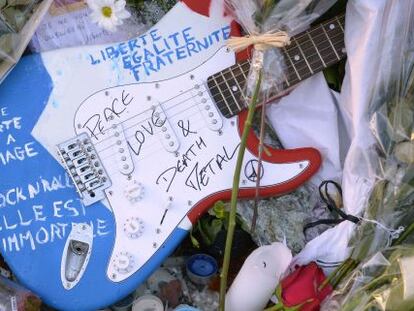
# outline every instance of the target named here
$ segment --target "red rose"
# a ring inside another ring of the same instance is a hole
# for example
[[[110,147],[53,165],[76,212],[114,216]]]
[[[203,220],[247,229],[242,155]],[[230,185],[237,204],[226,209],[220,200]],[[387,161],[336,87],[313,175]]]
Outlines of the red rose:
[[[303,311],[318,311],[320,307],[320,303],[332,292],[332,285],[327,284],[320,289],[326,278],[321,268],[318,267],[316,263],[312,262],[310,264],[300,267],[281,281],[279,290],[281,294],[281,298],[282,302],[285,307],[299,307],[298,310]]]

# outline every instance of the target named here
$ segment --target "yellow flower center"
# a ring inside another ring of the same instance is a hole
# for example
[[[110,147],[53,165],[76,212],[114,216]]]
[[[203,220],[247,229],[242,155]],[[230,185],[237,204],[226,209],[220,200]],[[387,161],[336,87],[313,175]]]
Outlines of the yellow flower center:
[[[104,17],[109,18],[112,16],[112,8],[107,6],[103,6],[105,7],[102,7],[102,13]]]

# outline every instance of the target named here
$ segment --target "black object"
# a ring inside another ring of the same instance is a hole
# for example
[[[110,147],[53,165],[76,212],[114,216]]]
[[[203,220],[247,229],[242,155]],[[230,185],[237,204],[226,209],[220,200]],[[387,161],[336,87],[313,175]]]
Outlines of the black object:
[[[335,218],[329,219],[321,219],[317,221],[306,224],[303,229],[304,233],[309,229],[322,224],[329,225],[336,225],[346,220],[357,223],[361,220],[357,217],[346,213],[336,205],[336,203],[333,198],[329,195],[328,188],[330,184],[334,185],[340,195],[342,200],[342,189],[340,185],[334,181],[330,180],[326,180],[321,183],[319,187],[319,193],[321,198],[326,204],[330,212],[335,215]]]

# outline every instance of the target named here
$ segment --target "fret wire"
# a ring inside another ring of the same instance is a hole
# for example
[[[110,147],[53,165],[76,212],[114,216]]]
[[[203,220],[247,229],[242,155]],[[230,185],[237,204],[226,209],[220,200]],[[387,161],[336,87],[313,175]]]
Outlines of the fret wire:
[[[325,26],[331,23],[332,23],[333,19],[329,20],[324,23],[322,23],[318,26],[312,27],[309,31],[311,34],[315,36],[314,38],[318,37],[319,35],[323,35],[323,34],[319,29],[321,25],[323,25]],[[306,33],[304,33],[294,36],[298,41],[306,36]],[[312,33],[316,31],[318,31],[316,35],[312,34]],[[340,17],[340,18],[344,17],[343,13]]]
[[[246,74],[245,76],[244,70],[241,66],[240,64],[243,66],[249,63],[249,61],[245,61],[242,63],[235,63],[240,67],[241,67],[241,71],[243,76],[247,79]],[[333,51],[329,43],[328,46],[325,47],[319,50],[323,51],[328,49],[331,51]],[[286,66],[286,69],[299,68],[297,67],[296,67]],[[341,43],[342,41],[342,36],[341,39],[337,42],[333,43],[336,44]],[[307,67],[302,67],[298,69],[301,71]],[[230,67],[223,71],[228,71],[231,67]],[[338,36],[333,37],[333,39],[339,36],[337,35]],[[335,62],[337,57],[335,55]],[[219,85],[222,85],[222,83],[219,83]],[[316,55],[318,54],[313,54],[313,56]],[[237,75],[240,76],[242,75]],[[312,62],[311,64],[313,64]]]
[[[323,39],[322,43],[325,43],[327,40],[329,45],[328,37],[325,34],[319,30],[319,32],[315,35],[314,36],[314,42],[315,44],[315,40],[319,40],[319,38],[322,38],[322,35],[324,39]],[[293,52],[291,51],[295,48],[293,45],[293,49],[288,47],[286,48],[288,51],[288,54],[290,54],[289,52]],[[308,32],[311,36],[316,29],[312,29],[312,30]],[[307,40],[302,43],[304,44],[311,42],[309,41],[311,40]],[[301,36],[302,39],[305,36]],[[304,51],[306,51],[302,49],[304,48],[301,49]],[[305,55],[307,54],[306,52]],[[306,35],[308,35],[307,33]]]
[[[329,37],[329,36],[326,32],[325,28],[323,28],[323,33],[319,31],[315,36],[315,38],[319,37],[325,34],[325,39],[323,43],[328,39],[329,46],[331,47],[337,58],[338,58],[338,55],[335,46],[332,48],[332,45],[336,45],[341,43],[342,42],[335,42],[335,44],[333,44]],[[307,67],[299,67],[295,66],[290,57],[288,52],[286,50],[288,49],[284,49],[292,66],[286,66],[286,69],[290,69],[293,68],[300,81],[302,80],[302,77],[297,72],[302,70]],[[240,68],[241,73],[242,74],[237,76],[244,76],[245,79],[247,79],[243,66],[250,63],[250,59],[248,61],[241,64],[239,63],[235,64]],[[311,40],[312,38],[308,35],[318,30],[318,27],[314,27],[314,28],[295,38],[302,38],[306,35],[310,37]],[[323,48],[325,49],[319,49],[315,48],[317,53],[319,53],[319,57],[321,56],[319,50],[323,50],[327,49],[327,47]],[[290,84],[289,79],[288,79],[285,74],[284,77],[289,87]],[[236,78],[236,82],[240,85],[239,82],[233,72],[229,70],[234,77]],[[327,25],[332,24],[332,20],[323,24],[323,25]],[[342,28],[341,21],[337,21],[341,29]],[[216,79],[214,82],[216,83],[218,89],[220,84],[222,83],[217,83]],[[311,41],[312,45],[316,45],[315,44],[314,40]],[[313,62],[307,63],[309,63],[308,67],[310,67],[309,65],[315,63]],[[303,43],[304,44],[305,44],[310,41],[308,40]],[[223,95],[225,94],[221,94],[223,98],[227,98]],[[317,54],[312,54],[311,56],[307,56],[310,57],[315,55]],[[302,50],[303,54],[305,53],[303,49]],[[344,16],[339,17],[343,19]],[[248,67],[246,71],[250,69]],[[305,50],[311,50],[309,49],[311,48],[307,49]],[[222,93],[220,89],[218,90]],[[338,17],[335,18],[338,19]]]
[[[296,73],[297,77],[298,75],[299,80],[302,80],[301,77],[298,72],[289,55],[286,48],[284,47],[283,46],[284,51],[287,56],[287,57],[289,60],[293,68]]]
[[[321,25],[324,33],[325,33],[326,36],[329,42],[332,47],[332,48],[334,51],[339,61],[340,59],[340,58],[336,51],[336,50],[333,45],[323,25]]]
[[[320,24],[319,26],[312,27],[309,31],[311,33],[318,30],[319,28],[320,25],[323,25],[325,26],[333,22],[334,18],[332,18],[332,19]],[[306,33],[302,33],[295,36],[294,37],[298,40],[299,40],[306,36]],[[346,15],[343,14],[339,15],[339,19],[346,17],[344,16]],[[321,34],[320,30],[318,33],[319,34]]]
[[[335,55],[332,59],[328,59],[328,63],[334,63],[338,60],[336,60],[336,56]],[[296,79],[291,79],[292,83],[296,84],[302,80]],[[324,67],[318,67],[317,70],[324,69]],[[225,98],[230,99],[230,97],[226,98],[228,97]],[[292,72],[291,70],[290,73]],[[326,48],[328,48],[327,46]],[[302,67],[301,69],[303,69]],[[240,74],[239,76],[241,76]],[[309,74],[308,75],[309,77]]]
[[[332,37],[337,35],[338,33],[343,34],[343,32],[340,27],[330,27],[334,24],[330,23],[326,29],[326,31],[329,37],[332,38]],[[341,43],[339,47],[337,44],[333,44],[333,46],[335,50],[338,54],[339,56],[339,53],[342,53],[342,50],[344,46]]]
[[[218,84],[216,79],[214,75],[212,77],[215,83],[216,84],[219,91],[224,100],[225,103],[230,113],[232,113],[232,112],[228,103]]]
[[[231,73],[234,79],[235,80],[239,90],[240,90],[240,92],[244,100],[246,100],[243,90],[240,85],[237,79],[232,70],[230,70]]]
[[[313,32],[317,29],[313,29],[307,32],[312,36],[313,36],[313,41],[318,44],[321,44],[326,42],[329,37],[326,36],[326,34],[323,34],[325,33],[320,31],[315,35],[313,35],[312,32]],[[321,37],[325,38],[319,42],[315,42],[318,40],[323,38]],[[303,43],[306,43],[310,41],[310,40],[307,41]],[[289,50],[289,46],[287,49]]]
[[[324,67],[318,67],[320,68],[316,69],[316,71],[321,71],[319,70],[324,69]],[[336,57],[335,57],[331,60],[334,62],[336,62]],[[222,103],[222,101],[217,101],[217,105],[218,104]],[[298,80],[298,82],[296,84],[300,82],[300,80]],[[225,99],[230,99],[230,97],[229,97]]]
[[[288,87],[290,87],[291,84],[288,79],[284,71],[283,70],[283,75],[284,79],[286,82]]]
[[[344,34],[345,31],[337,15],[335,18],[338,22],[339,26]]]
[[[319,44],[319,46],[318,50],[321,54],[323,60],[324,59],[328,56],[333,53],[336,57],[337,54],[332,48],[331,44],[328,42],[329,43],[324,42],[324,44]],[[339,41],[337,42],[335,42],[335,44],[339,44],[342,46],[344,46],[342,38],[342,34],[341,37]],[[338,37],[336,36],[334,37],[332,37],[332,39],[336,39]],[[325,56],[322,56],[323,55]],[[326,64],[326,61],[325,62]]]
[[[241,63],[237,63],[238,66],[241,70],[242,74],[246,80],[247,82],[247,77],[244,72],[244,70],[240,64]]]
[[[327,67],[326,64],[323,59],[318,49],[318,48],[314,42],[311,35],[310,35],[308,31],[306,31],[310,39],[310,40],[314,47],[324,67]]]
[[[303,58],[305,61],[307,65],[308,66],[311,73],[312,74],[314,73],[311,67],[310,66],[308,61],[302,49],[296,40],[294,36],[293,39],[295,41],[296,45],[303,57]]]
[[[242,63],[241,68],[246,77],[246,81],[251,67],[250,59],[248,59],[248,60]],[[247,67],[245,70],[244,67],[246,64],[247,66]]]
[[[321,69],[323,69],[323,67],[319,68],[316,70],[319,71]],[[217,102],[215,103],[219,104],[222,102]],[[226,99],[230,99],[230,97],[229,97]],[[277,95],[276,93],[275,95]],[[299,80],[299,82],[300,82],[300,81]]]
[[[235,97],[231,88],[222,72],[220,72],[221,76],[222,76],[225,83],[228,88],[229,92],[233,98],[233,99],[237,106],[240,111],[241,109],[241,108],[238,103],[237,99]]]

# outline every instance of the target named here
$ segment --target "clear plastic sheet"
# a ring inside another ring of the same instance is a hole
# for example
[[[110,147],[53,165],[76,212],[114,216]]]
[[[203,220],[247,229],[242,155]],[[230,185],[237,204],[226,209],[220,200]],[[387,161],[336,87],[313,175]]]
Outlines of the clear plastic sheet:
[[[320,311],[351,311],[378,310],[385,311],[412,310],[414,303],[414,246],[399,246],[386,249],[371,256],[365,259],[356,270],[343,281],[343,286],[333,294],[329,300],[325,301]]]
[[[286,32],[290,37],[308,28],[310,24],[330,8],[337,0],[282,0],[278,1],[272,0],[263,1],[253,0],[225,0],[229,9],[234,15],[236,20],[240,24],[247,35],[252,35],[274,33],[281,31]],[[266,91],[262,94],[266,98],[266,93],[273,92],[281,89],[282,84],[284,80],[284,71],[286,67],[283,55],[278,48],[270,48],[266,49],[254,49],[252,57],[252,65],[246,85],[246,95],[249,99],[254,91],[260,69],[263,69],[263,76],[262,91]]]
[[[48,7],[51,3],[51,0],[0,0],[0,84],[6,75],[17,62],[23,53],[41,19],[47,11]]]
[[[373,184],[363,213],[349,243],[352,250],[350,259],[332,276],[332,283],[337,286],[336,292],[325,304],[325,310],[411,310],[413,304],[412,285],[407,285],[407,280],[414,281],[411,270],[414,266],[412,258],[414,254],[412,244],[407,243],[413,234],[414,224],[414,67],[414,0],[403,0],[399,1],[387,1],[383,13],[381,29],[378,30],[379,38],[379,47],[371,57],[376,66],[376,76],[364,88],[370,91],[369,108],[365,118],[369,123],[372,137],[375,143],[371,147],[354,154],[354,158],[350,158],[351,166],[357,167],[362,161],[364,171],[370,172],[369,177]],[[402,269],[401,259],[408,258]],[[407,248],[395,246],[405,242]]]
[[[376,142],[369,154],[361,155],[370,159],[372,178],[375,182],[369,198],[364,214],[353,238],[350,243],[354,247],[352,258],[359,260],[363,259],[390,245],[398,236],[414,222],[414,164],[413,158],[414,130],[414,23],[414,2],[409,0],[394,2],[388,2],[384,12],[383,25],[380,42],[384,42],[378,53],[377,79],[365,87],[372,90],[372,98],[370,102],[368,116],[371,130]]]

